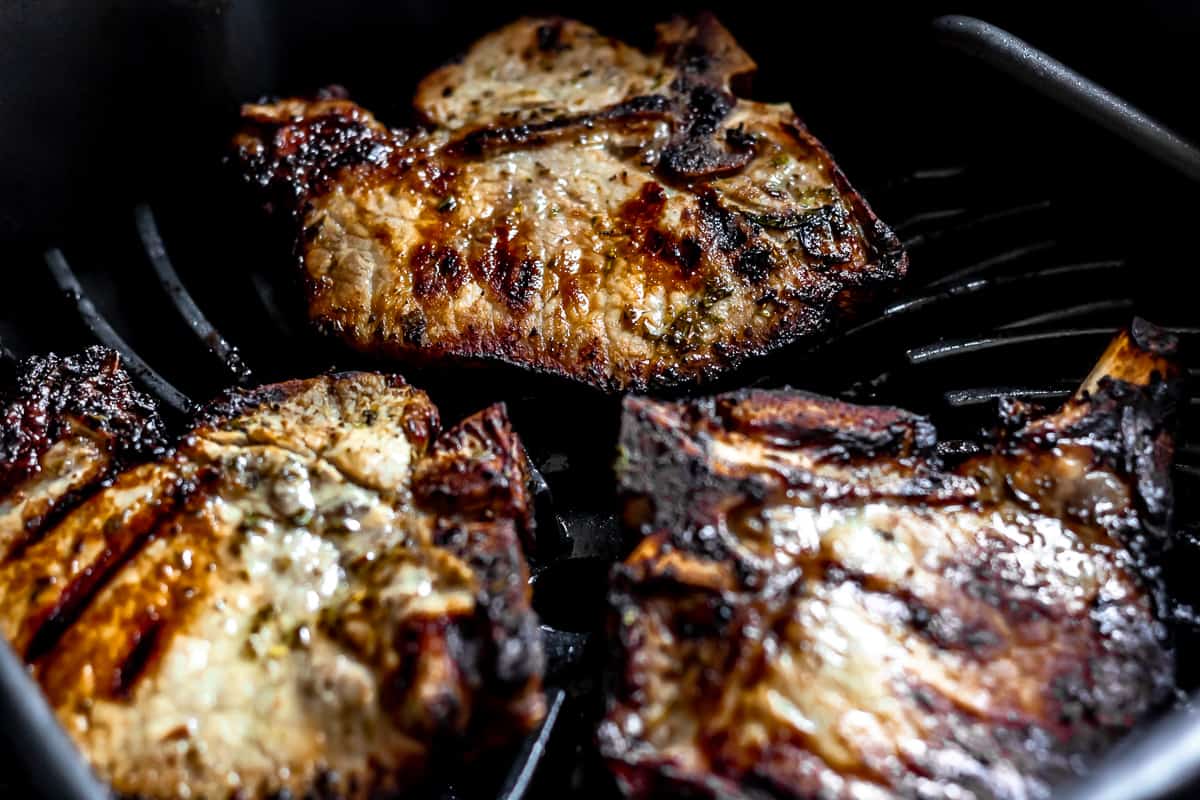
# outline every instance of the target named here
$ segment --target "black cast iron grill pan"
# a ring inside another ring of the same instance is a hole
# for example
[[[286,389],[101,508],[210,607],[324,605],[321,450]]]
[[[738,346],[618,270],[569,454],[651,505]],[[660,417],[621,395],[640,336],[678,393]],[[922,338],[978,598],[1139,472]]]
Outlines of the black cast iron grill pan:
[[[1139,313],[1175,331],[1191,354],[1200,336],[1195,314],[1171,281],[1171,236],[1164,255],[1138,235],[1146,220],[1134,213],[1106,219],[1086,197],[1045,176],[1015,183],[1009,163],[976,152],[973,157],[880,174],[864,193],[904,239],[913,261],[912,281],[879,315],[811,350],[785,353],[738,380],[764,386],[790,384],[866,402],[885,402],[932,414],[947,439],[966,442],[993,418],[996,400],[1007,395],[1053,404],[1067,397],[1112,334]],[[203,194],[138,204],[109,241],[69,238],[44,253],[43,301],[77,319],[77,342],[98,341],[120,352],[126,367],[180,421],[196,401],[222,388],[363,364],[308,334],[270,253],[255,249],[255,222],[214,235],[198,223],[197,209],[214,198]],[[547,720],[518,750],[462,779],[429,787],[431,798],[502,798],[613,795],[614,789],[590,750],[593,726],[602,702],[598,669],[607,570],[629,545],[615,520],[610,472],[617,406],[580,389],[541,379],[489,382],[428,369],[405,372],[451,415],[505,399],[537,467],[539,544],[532,583],[549,660]],[[1186,787],[1200,771],[1200,723],[1191,716],[1189,695],[1200,679],[1193,606],[1200,596],[1187,580],[1200,561],[1200,450],[1194,398],[1185,410],[1177,460],[1177,542],[1167,576],[1180,666],[1179,707],[1132,735],[1080,786],[1063,788],[1062,797],[1152,798],[1189,796]],[[941,42],[979,58],[1090,120],[1081,130],[1094,137],[1102,126],[1166,166],[1137,191],[1185,191],[1200,174],[1200,153],[1180,137],[1006,32],[971,18],[952,17],[934,23]],[[6,646],[0,648],[0,705],[16,790],[64,800],[94,800],[105,796],[23,669]],[[0,360],[64,345],[61,338],[40,337],[37,326],[22,325],[20,340],[0,344]],[[195,358],[172,361],[136,340],[139,327]],[[129,261],[132,289],[96,279],[114,261]],[[232,241],[240,252],[236,267],[213,268]],[[121,302],[132,294],[153,302]]]

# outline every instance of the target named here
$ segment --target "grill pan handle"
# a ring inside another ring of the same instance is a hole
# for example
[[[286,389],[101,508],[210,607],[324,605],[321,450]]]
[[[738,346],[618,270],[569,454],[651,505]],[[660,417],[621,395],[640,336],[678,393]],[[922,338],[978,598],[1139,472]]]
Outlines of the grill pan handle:
[[[933,25],[938,39],[945,44],[982,61],[1073,110],[1129,142],[1141,150],[1193,180],[1200,181],[1200,149],[1122,99],[1016,36],[994,25],[970,16],[950,15],[935,19]]]

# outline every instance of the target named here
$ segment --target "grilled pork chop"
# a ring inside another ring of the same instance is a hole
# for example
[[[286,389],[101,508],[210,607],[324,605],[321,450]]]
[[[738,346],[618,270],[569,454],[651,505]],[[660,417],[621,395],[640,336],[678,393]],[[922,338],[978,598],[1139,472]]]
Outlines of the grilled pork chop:
[[[95,768],[120,794],[141,797],[373,797],[417,782],[429,762],[509,741],[534,726],[543,713],[540,647],[518,538],[531,523],[523,454],[501,406],[491,407],[442,432],[430,399],[397,378],[353,372],[230,394],[211,407],[172,453],[130,468],[50,524],[31,528],[0,565],[0,630],[28,663],[60,719]],[[28,417],[9,417],[4,435],[20,437],[30,424]]]
[[[990,451],[950,467],[934,455],[935,432],[925,419],[891,408],[856,406],[795,391],[747,391],[679,404],[628,398],[622,435],[621,479],[629,522],[651,532],[613,576],[617,672],[600,743],[627,794],[763,798],[1036,798],[1152,708],[1173,685],[1173,663],[1156,616],[1154,582],[1139,574],[1140,557],[1162,542],[1170,504],[1169,475],[1174,384],[1171,339],[1140,322],[1113,343],[1081,391],[1056,414],[1042,415],[1020,408]]]
[[[134,389],[115,352],[95,346],[75,356],[32,358],[18,363],[13,385],[0,392],[0,559],[15,559],[52,516],[71,504],[72,499],[111,477],[125,465],[161,453],[165,444],[163,427],[152,400]]]
[[[236,155],[247,181],[265,190],[270,206],[295,215],[310,319],[360,349],[418,360],[440,357],[500,360],[615,390],[650,388],[708,380],[754,356],[819,331],[853,314],[903,275],[907,262],[896,237],[882,224],[788,105],[763,104],[735,96],[732,88],[749,77],[756,65],[714,18],[703,16],[659,25],[657,48],[649,55],[567,19],[522,19],[479,40],[460,62],[437,70],[419,84],[414,104],[427,129],[391,130],[338,93],[245,106]]]

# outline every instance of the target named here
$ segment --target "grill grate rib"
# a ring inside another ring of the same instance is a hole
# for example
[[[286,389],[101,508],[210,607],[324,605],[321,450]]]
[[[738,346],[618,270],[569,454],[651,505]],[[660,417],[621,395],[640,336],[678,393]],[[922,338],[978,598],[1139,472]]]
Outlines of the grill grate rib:
[[[931,231],[915,234],[902,240],[905,248],[912,252],[952,235],[973,234],[984,228],[1000,223],[1009,222],[1015,219],[1051,209],[1051,201],[1043,200],[987,213],[967,219],[960,223]]]
[[[210,352],[217,357],[239,385],[247,385],[252,371],[243,361],[237,349],[228,343],[207,319],[181,281],[166,251],[153,212],[148,205],[137,205],[134,211],[137,230],[147,257],[162,287],[174,305],[175,309]]]
[[[1109,300],[1103,300],[1071,306],[1053,311],[1027,317],[997,326],[997,330],[1011,330],[1036,326],[1047,323],[1061,322],[1081,317],[1090,316],[1105,312],[1120,312],[1125,316],[1129,316],[1134,308],[1134,302],[1127,298]]]
[[[1128,278],[1129,261],[1067,250],[1071,236],[1057,234],[1061,199],[1004,196],[1000,201],[970,185],[979,174],[963,165],[917,169],[886,181],[867,194],[895,226],[913,256],[914,276],[925,280],[874,317],[787,366],[782,382],[808,386],[822,357],[836,358],[830,375],[867,374],[882,367],[875,378],[843,388],[842,394],[858,400],[891,402],[934,413],[936,420],[974,419],[1004,396],[1053,403],[1070,396],[1077,383],[1061,373],[1090,366],[1072,359],[1051,363],[1057,374],[1006,376],[992,380],[932,368],[970,363],[991,366],[1012,364],[1014,350],[1027,345],[1046,347],[1109,337],[1139,307],[1116,282]],[[539,531],[551,531],[549,538],[539,534],[533,581],[534,601],[572,610],[585,584],[578,576],[590,571],[601,575],[619,547],[620,527],[612,511],[554,503],[571,477],[550,464],[562,457],[554,441],[531,467]],[[578,697],[597,692],[592,660],[598,627],[578,630],[542,625],[542,637],[547,656],[547,719],[525,740],[492,798],[520,800],[533,792],[552,750],[561,739],[576,745],[591,740],[587,725],[570,724]],[[211,320],[192,296],[169,254],[153,208],[144,204],[134,208],[134,222],[145,257],[178,314],[234,380],[245,385],[251,374],[236,348],[218,328],[243,330],[214,307]],[[131,373],[176,413],[187,413],[193,403],[135,353],[87,297],[62,251],[56,248],[44,254],[50,273],[93,337],[120,353]],[[286,312],[279,284],[257,263],[244,270],[268,324],[286,341],[297,341],[303,332]],[[1046,287],[1059,279],[1090,289],[1086,298],[1069,295],[1071,303],[1046,310],[1020,302],[989,303],[985,320],[963,311],[1009,292],[1025,297],[1054,297]],[[1190,484],[1200,481],[1200,445],[1188,443],[1186,431],[1180,439],[1174,475]],[[959,455],[980,449],[974,440],[947,435],[938,448],[944,455]],[[198,287],[206,272],[187,269],[188,248],[172,244],[183,274]],[[453,785],[439,795],[444,800],[468,797]],[[318,357],[305,352],[298,355],[316,370]],[[526,407],[530,416],[546,416],[532,400]],[[1200,330],[1178,327],[1171,330],[1190,337]],[[759,376],[751,384],[778,382],[774,376]],[[610,467],[611,451],[594,456]],[[255,340],[240,333],[235,338],[248,347]],[[867,367],[845,368],[861,356]],[[13,356],[0,342],[0,360]],[[1189,409],[1200,409],[1200,398],[1190,398]],[[261,356],[254,361],[261,370],[268,367]],[[71,794],[72,800],[95,795]]]
[[[110,324],[97,310],[87,296],[61,250],[53,247],[45,253],[45,261],[57,286],[66,298],[74,305],[81,320],[97,340],[120,354],[129,372],[171,409],[179,414],[186,414],[192,407],[192,401],[148,365],[117,333]]]
[[[498,800],[522,800],[528,792],[538,765],[546,751],[559,719],[566,697],[565,691],[558,689],[553,692],[549,700],[546,715],[538,730],[526,740],[516,758],[514,767],[505,781],[498,795]]]

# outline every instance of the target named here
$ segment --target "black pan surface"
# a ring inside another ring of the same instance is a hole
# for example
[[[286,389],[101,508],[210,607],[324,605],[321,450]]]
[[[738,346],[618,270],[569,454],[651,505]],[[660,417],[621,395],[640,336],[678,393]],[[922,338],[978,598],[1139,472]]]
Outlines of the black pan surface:
[[[243,202],[219,164],[239,100],[339,83],[389,123],[402,125],[416,78],[480,34],[523,11],[570,13],[613,33],[646,41],[653,23],[678,7],[654,2],[593,7],[394,3],[171,0],[167,2],[21,3],[0,8],[0,138],[9,157],[1,167],[0,234],[10,246],[0,304],[0,342],[16,354],[77,348],[94,340],[99,317],[162,378],[167,401],[203,400],[237,379],[259,384],[336,367],[379,366],[311,336],[298,317],[286,244]],[[1137,313],[1180,330],[1194,355],[1200,323],[1191,294],[1190,234],[1200,205],[1196,183],[1067,108],[940,43],[930,22],[941,8],[921,2],[904,8],[758,7],[710,4],[761,65],[755,95],[789,100],[911,250],[913,279],[878,320],[817,347],[786,351],[732,379],[730,384],[788,385],[928,412],[947,438],[969,438],[993,418],[997,396],[1015,394],[1054,403],[1084,375],[1112,331]],[[613,788],[591,753],[591,729],[601,701],[598,670],[605,575],[629,545],[614,520],[611,469],[619,404],[580,388],[501,370],[470,373],[435,368],[404,373],[431,393],[449,418],[504,399],[549,487],[538,505],[546,553],[536,565],[535,596],[551,653],[555,723],[518,754],[501,756],[469,783],[430,787],[441,798],[612,796]],[[1200,138],[1196,104],[1180,98],[1187,76],[1200,74],[1200,12],[1162,2],[1117,15],[978,4],[965,9],[1004,24],[1129,99],[1186,136]],[[1181,704],[1200,680],[1190,607],[1197,591],[1188,577],[1200,560],[1200,446],[1194,400],[1186,410],[1177,472],[1180,526],[1170,572],[1180,656]],[[1177,785],[1200,767],[1197,753],[1154,746],[1161,786],[1136,778],[1141,757],[1113,761],[1111,787],[1135,782],[1140,798],[1193,796]],[[13,770],[13,796],[53,796],[62,769],[53,738],[8,749],[33,757],[34,777]],[[5,700],[10,720],[28,710],[39,730],[36,706]],[[3,678],[0,694],[27,693],[30,687]],[[97,317],[80,321],[80,297],[92,303]],[[1130,737],[1129,749],[1156,745],[1139,732]],[[1196,734],[1191,728],[1168,732],[1175,745]],[[196,337],[196,311],[213,326]],[[227,346],[236,348],[240,362],[231,368]]]

